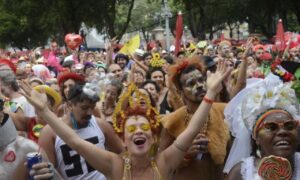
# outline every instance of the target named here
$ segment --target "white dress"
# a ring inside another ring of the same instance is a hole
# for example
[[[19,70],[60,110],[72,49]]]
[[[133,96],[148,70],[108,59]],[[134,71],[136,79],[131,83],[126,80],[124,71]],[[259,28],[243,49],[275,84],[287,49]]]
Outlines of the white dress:
[[[261,180],[261,179],[258,174],[257,169],[254,164],[254,159],[256,159],[252,156],[247,158],[246,158],[242,160],[241,169],[241,173],[243,180]],[[300,180],[300,153],[295,153],[295,161],[294,174],[292,180]]]

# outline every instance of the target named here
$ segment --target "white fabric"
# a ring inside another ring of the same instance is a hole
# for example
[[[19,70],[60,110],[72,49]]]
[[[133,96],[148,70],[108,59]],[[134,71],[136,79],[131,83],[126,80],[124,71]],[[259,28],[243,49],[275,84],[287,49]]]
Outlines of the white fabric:
[[[262,79],[254,78],[247,80],[247,86],[239,93],[227,104],[225,109],[224,110],[225,120],[229,125],[231,133],[235,138],[231,147],[229,155],[225,164],[223,172],[228,174],[232,167],[243,159],[250,156],[251,150],[251,145],[250,141],[251,133],[246,127],[242,119],[240,101],[245,98],[247,97],[247,93],[251,90],[253,86],[262,81]]]
[[[256,179],[258,180],[260,179],[256,170],[254,167],[254,157],[252,156],[248,158],[247,158],[242,161],[241,167],[241,171],[242,179],[245,180],[253,180],[251,179],[256,180]]]
[[[25,137],[18,136],[14,141],[7,145],[4,149],[0,149],[0,180],[5,180],[12,179],[12,177],[16,171],[17,167],[22,163],[22,165],[23,165],[26,154],[32,152],[37,152],[38,150],[38,145],[32,141],[28,139],[23,138]],[[5,157],[10,153],[12,153],[12,151],[15,155],[15,159],[13,162],[9,162],[5,161]]]
[[[96,170],[92,170],[88,171],[87,163],[83,157],[81,157],[78,153],[67,146],[63,140],[58,136],[56,136],[55,142],[56,160],[57,168],[60,173],[65,180],[79,180],[83,179],[94,180],[104,180],[106,179],[103,174]],[[95,140],[96,138],[98,142],[91,142],[98,147],[104,149],[105,137],[103,133],[99,127],[94,117],[91,117],[89,125],[85,128],[74,130],[81,138],[86,140],[92,138]],[[68,172],[70,177],[68,177],[67,172]],[[106,163],[104,162],[98,162],[101,163]]]
[[[258,174],[257,167],[255,167],[254,162],[254,156],[253,158],[252,156],[245,159],[243,159],[241,166],[241,171],[242,179],[245,180],[261,180],[261,179]],[[300,180],[300,153],[295,153],[295,165],[293,173],[293,177],[292,180]]]
[[[261,79],[253,78],[247,80],[247,86],[234,97],[227,105],[224,111],[225,118],[230,128],[231,133],[235,138],[233,145],[231,149],[223,170],[224,173],[228,173],[235,164],[239,162],[244,158],[249,157],[251,152],[251,141],[252,129],[256,120],[257,116],[263,112],[271,108],[278,108],[287,110],[295,119],[299,119],[299,105],[296,98],[294,90],[290,88],[289,84],[284,84],[278,77],[270,73],[265,79]]]
[[[15,140],[17,136],[17,132],[14,124],[10,117],[6,114],[5,114],[2,120],[6,122],[1,126],[0,124],[0,151],[4,148],[9,144]]]
[[[27,117],[31,118],[36,116],[34,107],[30,104],[24,96],[19,96],[21,97],[11,99],[12,102],[15,102],[20,104],[21,105],[24,112],[25,117]]]

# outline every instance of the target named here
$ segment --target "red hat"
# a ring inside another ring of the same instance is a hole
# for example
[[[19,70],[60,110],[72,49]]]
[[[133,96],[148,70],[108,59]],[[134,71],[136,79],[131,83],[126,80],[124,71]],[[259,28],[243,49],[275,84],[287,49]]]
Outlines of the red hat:
[[[16,67],[10,60],[6,59],[0,59],[0,64],[4,64],[8,66],[9,66],[10,70],[11,69],[15,74],[17,69]]]
[[[78,81],[84,83],[85,81],[85,80],[84,76],[83,76],[79,74],[70,72],[65,72],[67,73],[63,73],[58,76],[58,80],[57,81],[59,86],[63,85],[61,84],[63,83],[67,80],[69,79],[73,79],[74,81]]]

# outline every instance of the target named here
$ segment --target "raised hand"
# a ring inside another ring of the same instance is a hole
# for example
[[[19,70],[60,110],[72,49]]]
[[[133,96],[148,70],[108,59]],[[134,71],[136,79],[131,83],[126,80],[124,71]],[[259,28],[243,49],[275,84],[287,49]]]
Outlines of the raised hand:
[[[245,60],[247,58],[248,54],[252,48],[253,47],[253,43],[254,39],[253,38],[249,38],[247,41],[246,46],[246,48],[243,54],[242,59]]]
[[[222,81],[229,75],[232,70],[232,68],[230,67],[226,67],[226,64],[224,60],[219,60],[219,61],[216,72],[215,73],[211,73],[209,70],[207,73],[207,92],[210,93],[211,96],[215,97],[222,89]]]
[[[33,105],[37,111],[37,112],[45,110],[47,107],[47,97],[43,88],[41,88],[41,93],[33,89],[32,88],[28,83],[24,81],[20,81],[20,86],[22,90],[23,90],[22,95],[26,97],[26,98],[29,102],[29,103]]]
[[[108,45],[107,43],[107,48],[105,49],[109,49],[108,50],[113,48],[117,43],[118,42],[117,37],[118,36],[114,37],[111,39],[110,38]]]

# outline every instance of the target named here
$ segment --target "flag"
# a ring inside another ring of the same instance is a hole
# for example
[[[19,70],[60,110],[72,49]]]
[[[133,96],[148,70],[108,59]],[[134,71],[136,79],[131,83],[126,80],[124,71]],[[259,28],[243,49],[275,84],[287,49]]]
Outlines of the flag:
[[[277,30],[276,35],[275,45],[278,51],[284,51],[285,49],[285,43],[284,30],[282,21],[281,18],[278,22],[277,26]]]
[[[181,39],[181,38],[183,34],[183,23],[182,14],[180,10],[177,16],[176,25],[176,34],[175,49],[175,55],[178,55],[176,54],[180,51]]]
[[[129,41],[125,43],[123,47],[120,49],[119,53],[126,54],[126,55],[130,55],[134,53],[136,49],[138,49],[140,46],[140,38],[139,34],[137,35],[136,35],[129,40]]]

